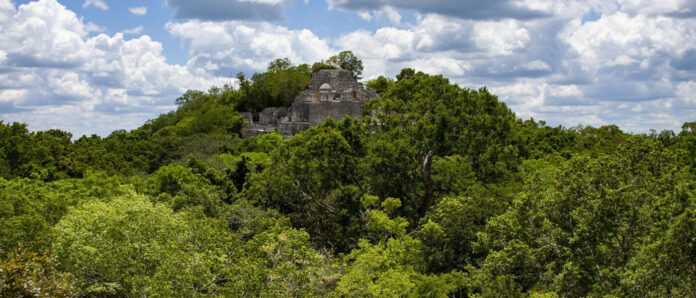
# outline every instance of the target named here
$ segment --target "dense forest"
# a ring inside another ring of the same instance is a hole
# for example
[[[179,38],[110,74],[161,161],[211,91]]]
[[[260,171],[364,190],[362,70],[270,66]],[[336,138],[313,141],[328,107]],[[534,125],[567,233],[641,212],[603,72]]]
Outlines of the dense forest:
[[[331,119],[286,140],[276,132],[248,138],[238,137],[245,122],[238,111],[259,111],[265,107],[288,105],[309,80],[312,72],[324,68],[346,68],[359,79],[363,66],[349,51],[311,65],[294,65],[287,59],[274,60],[265,72],[248,77],[238,74],[239,86],[214,87],[207,91],[188,91],[176,100],[176,110],[160,116],[131,131],[118,130],[105,137],[95,135],[76,138],[62,130],[30,132],[25,124],[0,122],[0,296],[232,296],[388,296],[466,297],[649,296],[696,297],[696,122],[685,123],[680,132],[625,133],[616,126],[566,128],[520,118],[485,88],[474,90],[458,86],[442,76],[404,69],[394,78],[380,77],[365,84],[382,95],[363,105],[364,118]]]

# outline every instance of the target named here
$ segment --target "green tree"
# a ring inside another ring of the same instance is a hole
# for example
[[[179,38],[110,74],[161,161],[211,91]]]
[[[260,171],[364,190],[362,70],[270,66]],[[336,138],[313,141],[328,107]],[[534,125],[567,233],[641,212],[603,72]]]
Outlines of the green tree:
[[[366,173],[376,185],[371,185],[370,193],[406,199],[405,205],[418,211],[412,217],[423,217],[436,199],[439,190],[435,178],[438,174],[433,171],[434,161],[441,157],[458,155],[463,168],[470,167],[476,180],[485,183],[496,183],[513,178],[519,164],[519,140],[513,130],[515,123],[514,115],[505,104],[500,102],[484,88],[477,91],[460,88],[441,76],[432,76],[404,68],[395,83],[379,98],[373,100],[364,108],[375,113],[378,124],[377,131],[372,140],[375,150],[369,150],[366,159]],[[404,176],[397,181],[390,178],[379,177],[390,173],[399,173]],[[386,180],[396,185],[387,188],[390,192],[384,193],[382,185]]]
[[[363,139],[368,130],[356,119],[344,118],[340,123],[330,119],[287,140],[275,151],[271,154],[272,162],[268,168],[259,174],[249,176],[246,187],[241,196],[264,207],[276,209],[290,218],[294,226],[305,228],[320,247],[329,247],[337,251],[345,251],[355,244],[360,233],[359,198],[361,194],[359,183],[358,161],[363,152]]]
[[[223,213],[225,194],[223,189],[213,185],[201,175],[195,174],[191,168],[175,165],[168,165],[160,168],[145,181],[141,191],[146,194],[152,196],[154,201],[164,203],[175,211],[178,211],[187,207],[201,206],[206,214],[211,217],[218,217]]]
[[[16,248],[12,252],[5,255],[0,250],[0,295],[4,297],[78,297],[79,293],[74,276],[67,273],[59,272],[56,268],[57,261],[53,255],[46,255],[28,251],[22,248]]]
[[[247,254],[251,258],[257,280],[248,282],[245,287],[256,286],[257,295],[263,296],[286,297],[301,297],[325,295],[332,289],[339,275],[338,268],[329,261],[327,257],[320,254],[311,247],[308,234],[288,227],[280,221],[267,230],[256,235],[246,243]]]
[[[330,65],[334,67],[351,71],[352,74],[355,79],[360,80],[363,69],[363,65],[361,60],[356,57],[351,51],[343,51],[338,54],[331,57],[326,60],[326,64]]]
[[[176,214],[164,205],[153,204],[143,196],[130,193],[108,202],[90,202],[70,211],[55,227],[57,235],[54,248],[62,269],[73,274],[81,280],[81,287],[86,295],[140,296],[145,295],[188,295],[214,294],[220,291],[232,291],[236,285],[243,283],[240,279],[243,263],[238,263],[242,253],[239,239],[230,233],[223,221],[207,218],[199,211]]]
[[[273,60],[269,65],[266,72],[254,74],[251,79],[252,83],[246,82],[243,76],[239,79],[243,82],[239,92],[243,92],[243,98],[236,108],[241,111],[257,112],[262,110],[267,107],[278,107],[290,105],[309,82],[311,75],[310,67],[306,64],[302,64],[298,66],[293,66],[289,60],[286,58]]]
[[[33,179],[21,179],[5,180],[0,177],[0,250],[11,251],[20,246],[34,252],[43,251],[49,249],[54,238],[52,227],[67,213],[69,208],[93,200],[108,200],[113,196],[123,194],[121,184],[126,181],[118,177],[108,177],[102,173],[95,173],[89,172],[81,179],[66,179],[50,182],[45,182]]]
[[[382,94],[386,92],[394,82],[393,81],[392,79],[384,77],[385,76],[379,76],[378,78],[371,80],[367,82],[366,87],[375,90],[378,94]]]
[[[371,231],[388,237],[381,237],[374,245],[364,239],[360,240],[358,247],[344,257],[345,272],[338,283],[335,294],[339,296],[388,297],[422,296],[433,297],[445,297],[460,290],[466,283],[464,276],[457,272],[453,272],[439,275],[423,274],[425,263],[422,257],[421,242],[406,234],[408,223],[404,218],[388,216],[402,203],[396,198],[386,198],[380,205],[376,196],[365,196],[362,201],[367,210],[367,223]]]
[[[525,292],[534,290],[553,291],[570,296],[601,295],[628,295],[656,293],[680,292],[680,285],[673,283],[659,291],[647,283],[641,283],[647,288],[627,290],[639,280],[645,281],[645,272],[641,265],[654,265],[656,261],[646,262],[646,255],[655,256],[655,251],[646,247],[658,247],[663,234],[669,234],[669,226],[689,208],[689,189],[693,187],[689,177],[679,166],[680,155],[663,147],[661,143],[646,136],[633,136],[620,145],[611,154],[589,153],[572,158],[556,173],[550,188],[534,187],[526,189],[507,212],[488,221],[485,231],[479,234],[475,249],[489,253],[476,269],[472,268],[478,277],[480,287],[485,287],[502,278],[515,289]],[[680,262],[676,254],[661,254],[657,265]],[[671,273],[666,275],[666,279],[689,281],[682,276]],[[682,238],[676,237],[678,243],[677,250],[688,249]],[[541,175],[535,184],[544,184]]]

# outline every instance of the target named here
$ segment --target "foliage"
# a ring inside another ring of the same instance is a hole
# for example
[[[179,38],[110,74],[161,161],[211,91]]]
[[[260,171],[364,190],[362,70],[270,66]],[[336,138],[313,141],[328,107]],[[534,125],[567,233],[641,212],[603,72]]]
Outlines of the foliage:
[[[382,76],[380,76],[375,79],[371,80],[366,83],[366,87],[375,90],[378,94],[382,94],[386,92],[393,85],[394,81],[392,79]]]
[[[302,90],[315,69],[346,68],[359,78],[363,63],[347,50],[314,65],[293,65],[289,59],[274,59],[265,71],[218,88],[187,91],[175,101],[177,108],[130,131],[118,130],[105,137],[93,135],[76,138],[61,130],[30,132],[25,124],[0,122],[0,295],[5,296],[359,296],[554,297],[563,296],[692,297],[696,288],[696,123],[686,122],[679,133],[669,131],[629,134],[612,125],[597,127],[553,127],[535,119],[522,120],[485,88],[471,90],[451,83],[446,78],[405,68],[394,79],[381,76],[366,83],[382,95],[363,106],[364,118],[329,119],[288,139],[275,132],[248,138],[238,136],[247,121],[238,112],[250,117],[267,107],[287,106]]]
[[[636,278],[646,271],[631,272],[631,267],[661,241],[673,221],[688,217],[694,186],[686,174],[679,169],[679,156],[650,138],[636,136],[630,139],[610,155],[600,154],[595,158],[588,155],[580,155],[568,161],[556,176],[552,186],[546,190],[525,192],[506,213],[490,220],[475,246],[489,253],[481,267],[484,287],[495,276],[504,277],[518,289],[524,291],[538,288],[556,291],[560,294],[573,296],[594,295],[627,295],[636,290],[637,283],[627,281],[625,276]],[[679,280],[690,283],[680,275]]]
[[[343,69],[351,71],[352,75],[355,79],[360,80],[363,69],[362,61],[355,56],[351,51],[343,51],[338,54],[328,58],[325,63],[336,68]]]
[[[155,202],[162,202],[175,211],[178,211],[187,207],[199,206],[203,208],[205,214],[210,217],[218,217],[222,213],[223,201],[225,194],[221,188],[213,185],[201,175],[195,174],[191,168],[175,165],[168,165],[160,168],[145,181],[141,192],[150,195]]]
[[[83,179],[68,179],[45,183],[39,180],[21,179],[8,180],[0,179],[0,250],[9,251],[21,246],[32,251],[40,251],[50,248],[54,236],[51,229],[67,212],[69,208],[91,200],[109,200],[113,196],[123,194],[124,190],[120,185],[124,181],[117,177],[108,177],[100,173],[87,173]]]
[[[0,250],[0,296],[7,297],[77,297],[79,292],[76,286],[74,277],[71,274],[59,272],[56,268],[57,261],[53,255],[45,255],[28,251],[23,248],[17,248],[7,255],[3,255]]]
[[[243,95],[236,108],[240,111],[258,112],[267,107],[272,107],[289,106],[309,82],[311,74],[310,67],[306,64],[302,64],[298,66],[293,66],[289,59],[276,59],[270,63],[266,72],[254,74],[251,79],[251,84],[241,75]]]
[[[269,229],[255,236],[246,243],[247,254],[253,265],[253,269],[258,278],[256,285],[258,293],[262,296],[293,297],[300,297],[326,295],[337,279],[337,268],[330,263],[326,256],[323,256],[311,248],[308,234],[278,223]],[[253,281],[245,286],[253,285]]]
[[[49,181],[71,177],[81,177],[85,168],[71,159],[68,155],[72,134],[58,130],[52,130],[29,133],[26,124],[17,123],[5,124],[0,119],[0,177],[6,178],[23,177],[29,177]]]
[[[495,183],[508,180],[514,176],[520,161],[518,157],[520,141],[514,132],[515,118],[513,113],[484,88],[477,91],[460,88],[441,76],[432,76],[405,68],[388,90],[370,102],[368,108],[377,112],[378,131],[375,137],[380,147],[389,150],[375,150],[368,153],[366,174],[374,177],[369,180],[380,183],[372,186],[373,193],[383,196],[409,198],[406,204],[414,209],[419,217],[423,217],[434,202],[439,189],[434,179],[433,164],[437,158],[457,155],[463,172],[472,172],[464,174],[484,183]],[[390,193],[382,190],[385,180],[397,185],[387,187]],[[402,177],[388,177],[397,173]]]
[[[100,295],[137,296],[158,293],[184,295],[215,293],[230,274],[232,281],[239,270],[233,263],[240,255],[239,241],[225,229],[225,225],[218,221],[193,214],[177,214],[163,205],[151,203],[145,198],[132,192],[108,202],[90,202],[70,211],[55,227],[57,235],[55,243],[55,249],[61,268],[73,273],[82,281],[81,288],[87,295]]]
[[[439,275],[428,275],[422,273],[425,266],[421,249],[421,242],[406,234],[406,221],[402,218],[391,218],[386,214],[400,205],[400,200],[393,198],[387,198],[381,204],[381,208],[372,209],[367,213],[370,230],[387,232],[388,237],[373,244],[364,239],[360,240],[358,247],[344,258],[346,271],[339,282],[335,293],[339,296],[386,297],[420,296],[443,297],[456,291],[465,284],[464,276],[460,273],[455,272]],[[363,200],[365,207],[374,206],[378,197],[366,196]]]
[[[338,123],[330,119],[318,126],[305,131],[284,142],[272,155],[272,164],[261,173],[250,175],[248,182],[249,186],[241,195],[248,200],[269,208],[273,208],[287,214],[295,226],[303,227],[309,232],[315,242],[336,251],[345,251],[356,242],[361,229],[360,225],[359,208],[360,187],[356,185],[358,176],[357,162],[362,149],[360,136],[365,134],[366,130],[355,119],[346,118]]]

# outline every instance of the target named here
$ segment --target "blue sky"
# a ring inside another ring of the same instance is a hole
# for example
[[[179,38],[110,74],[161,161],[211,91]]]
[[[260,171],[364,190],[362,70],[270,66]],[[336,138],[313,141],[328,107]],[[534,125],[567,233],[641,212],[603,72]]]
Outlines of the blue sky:
[[[471,88],[486,86],[520,117],[546,120],[549,124],[566,126],[615,124],[629,132],[669,129],[677,131],[683,122],[696,120],[696,2],[690,0],[623,0],[611,1],[491,0],[487,1],[453,0],[183,0],[139,1],[124,0],[20,1],[0,0],[0,120],[26,122],[32,130],[58,128],[72,132],[76,136],[95,133],[104,136],[117,129],[134,129],[145,121],[174,108],[173,101],[187,89],[205,90],[214,85],[233,83],[236,72],[261,72],[272,59],[286,57],[297,63],[313,63],[343,50],[351,50],[364,62],[366,80],[381,75],[392,77],[406,66],[433,74],[442,74],[459,85]]]

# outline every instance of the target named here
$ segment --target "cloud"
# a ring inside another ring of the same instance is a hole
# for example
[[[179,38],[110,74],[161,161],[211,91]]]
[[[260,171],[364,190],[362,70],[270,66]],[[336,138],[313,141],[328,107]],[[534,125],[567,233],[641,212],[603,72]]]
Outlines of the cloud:
[[[210,1],[194,4],[171,0],[166,3],[175,10],[179,20],[166,24],[165,29],[182,43],[189,56],[185,66],[168,64],[162,53],[162,45],[146,35],[127,39],[132,30],[113,35],[93,34],[96,25],[84,24],[75,14],[53,0],[43,0],[16,7],[6,0],[0,0],[0,93],[0,118],[32,123],[37,128],[63,127],[77,133],[108,133],[115,128],[133,128],[157,114],[172,108],[172,100],[187,89],[202,89],[234,80],[229,78],[240,71],[249,74],[264,70],[272,59],[288,57],[295,63],[310,63],[324,59],[342,50],[351,50],[363,61],[366,80],[382,74],[393,78],[404,66],[434,74],[442,74],[461,86],[476,89],[485,85],[519,115],[566,126],[618,124],[622,129],[643,133],[651,129],[678,129],[682,122],[693,121],[696,107],[696,19],[688,17],[693,1],[558,1],[536,0],[471,2],[435,1],[389,1],[328,0],[332,8],[354,11],[363,19],[381,24],[379,28],[372,30],[359,29],[324,39],[310,30],[283,27],[265,21],[281,19],[290,0],[262,0]],[[415,12],[415,20],[411,21],[407,11]]]
[[[351,50],[366,60],[365,65],[377,65],[378,73],[391,68],[390,73],[399,72],[398,67],[414,67],[434,73],[440,73],[458,76],[470,75],[470,71],[475,69],[475,62],[486,60],[490,62],[490,58],[511,55],[525,48],[530,40],[530,33],[517,22],[513,20],[475,22],[436,15],[428,15],[415,26],[403,29],[390,27],[380,28],[373,32],[359,30],[341,36],[335,43],[341,48]],[[367,78],[377,75],[369,66],[365,73]],[[549,66],[545,64],[544,69],[530,69],[536,71],[548,71]],[[544,61],[538,61],[536,67]]]
[[[287,57],[294,63],[311,63],[327,58],[337,52],[329,47],[327,41],[321,39],[308,30],[292,30],[285,27],[266,23],[244,23],[236,21],[215,22],[188,21],[183,23],[168,23],[165,27],[174,36],[180,38],[190,55],[187,66],[197,73],[212,73],[219,76],[230,76],[240,72],[250,73],[265,70],[269,62],[275,59]]]
[[[473,40],[477,47],[481,49],[487,49],[490,54],[495,55],[509,55],[517,50],[524,49],[530,40],[530,35],[528,30],[519,26],[514,20],[507,20],[496,22],[477,22],[474,26],[474,35]]]
[[[148,10],[147,7],[143,6],[138,6],[140,7],[129,7],[129,9],[130,13],[131,13],[138,16],[142,16],[146,15]]]
[[[167,5],[175,10],[174,16],[179,19],[212,20],[218,21],[227,20],[254,20],[275,21],[284,19],[283,10],[291,4],[293,0],[202,0],[198,1],[180,0],[166,0]]]
[[[688,0],[666,0],[660,1],[638,0],[620,0],[619,2],[622,11],[634,15],[662,15],[676,17],[685,17],[687,18],[696,16],[696,3]]]
[[[547,16],[547,13],[537,10],[530,6],[521,5],[515,1],[509,0],[496,0],[488,1],[466,0],[433,0],[429,1],[415,0],[327,0],[331,9],[340,9],[359,12],[370,11],[377,11],[387,7],[405,10],[409,10],[424,14],[436,14],[464,19],[483,20],[495,20],[508,18],[525,20],[538,18]]]
[[[372,21],[373,17],[377,20],[383,23],[398,25],[401,23],[401,19],[402,17],[399,12],[395,9],[389,6],[385,6],[378,10],[373,12],[365,11],[359,11],[358,14],[359,17],[367,21]]]
[[[142,25],[134,28],[124,30],[123,33],[127,35],[132,35],[139,34],[143,31],[144,27]]]
[[[87,8],[91,6],[103,10],[108,10],[109,8],[107,4],[102,0],[85,0],[82,6],[83,8]]]
[[[92,22],[87,22],[89,23],[85,24],[85,30],[89,32],[102,32],[106,31],[106,28],[102,26],[97,25]]]
[[[411,67],[433,74],[442,74],[461,85],[476,89],[485,85],[509,105],[519,116],[547,120],[552,125],[561,124],[566,126],[619,124],[622,129],[637,132],[647,132],[650,128],[663,129],[678,129],[682,122],[691,121],[696,113],[696,101],[692,95],[696,80],[696,19],[674,16],[673,10],[684,11],[677,5],[669,9],[650,8],[653,13],[639,11],[631,14],[627,8],[602,2],[554,2],[530,0],[524,5],[533,5],[550,15],[544,18],[485,20],[466,19],[435,14],[427,14],[419,18],[417,23],[396,28],[384,27],[371,31],[359,30],[342,35],[333,43],[337,48],[353,50],[365,62],[364,76],[369,79],[381,75],[394,76],[402,67]],[[364,10],[364,14],[374,17],[372,11]]]
[[[97,133],[105,136],[116,128],[130,129],[141,125],[144,121],[172,108],[174,99],[188,89],[206,89],[212,85],[219,85],[231,79],[212,76],[208,74],[198,75],[192,74],[185,66],[168,64],[162,54],[162,45],[146,35],[127,40],[121,32],[111,36],[101,34],[91,37],[87,34],[89,25],[84,23],[71,11],[53,0],[42,0],[22,5],[11,13],[0,26],[4,27],[0,34],[0,118],[9,121],[19,121],[29,123],[31,129],[61,128],[72,132],[76,135]]]

